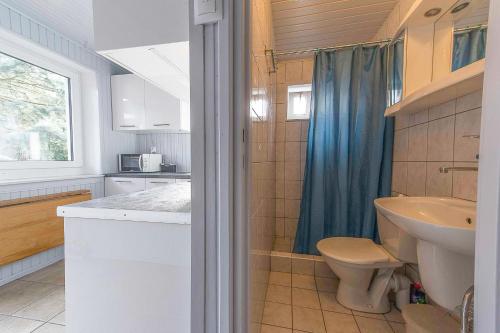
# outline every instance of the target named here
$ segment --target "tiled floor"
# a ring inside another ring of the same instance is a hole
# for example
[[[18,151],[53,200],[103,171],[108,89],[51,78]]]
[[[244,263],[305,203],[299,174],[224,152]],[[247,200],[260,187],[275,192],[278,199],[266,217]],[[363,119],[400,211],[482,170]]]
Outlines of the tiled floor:
[[[0,333],[64,333],[65,329],[65,306],[64,283],[64,262],[61,261],[48,267],[5,285],[0,287]]]
[[[303,332],[322,333],[404,333],[404,321],[399,311],[394,308],[390,313],[382,315],[363,313],[349,310],[338,303],[335,296],[336,285],[326,286],[322,283],[317,283],[314,276],[275,272],[271,272],[269,287],[267,293],[261,329],[261,333],[299,333]]]

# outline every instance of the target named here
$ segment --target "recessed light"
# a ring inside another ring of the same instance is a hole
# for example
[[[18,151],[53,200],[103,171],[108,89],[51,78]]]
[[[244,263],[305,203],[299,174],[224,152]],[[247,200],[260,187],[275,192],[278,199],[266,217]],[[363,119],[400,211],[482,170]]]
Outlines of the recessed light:
[[[470,2],[465,2],[463,3],[462,3],[452,9],[451,12],[453,14],[455,14],[461,11],[469,6]]]
[[[427,17],[432,17],[437,15],[441,12],[441,8],[432,8],[425,12],[424,16]]]

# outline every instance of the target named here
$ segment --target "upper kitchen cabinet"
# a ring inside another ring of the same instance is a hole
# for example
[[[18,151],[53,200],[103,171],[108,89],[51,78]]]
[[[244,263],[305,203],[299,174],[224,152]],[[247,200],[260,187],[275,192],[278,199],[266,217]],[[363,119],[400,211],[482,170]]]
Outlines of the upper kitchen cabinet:
[[[185,106],[185,102],[139,77],[133,74],[112,76],[112,105],[114,125],[114,130],[125,131],[143,131],[189,132],[189,108]]]
[[[146,113],[145,112],[145,81],[137,76],[132,74],[128,75],[117,75],[111,77],[112,91],[113,126],[115,130],[139,130],[145,128]]]

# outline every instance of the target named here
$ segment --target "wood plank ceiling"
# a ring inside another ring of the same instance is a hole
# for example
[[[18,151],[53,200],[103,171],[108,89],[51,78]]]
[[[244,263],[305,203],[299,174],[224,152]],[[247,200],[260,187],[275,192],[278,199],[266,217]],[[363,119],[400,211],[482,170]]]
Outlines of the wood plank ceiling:
[[[374,36],[394,7],[398,0],[272,0],[273,25],[275,38],[275,51],[282,51],[327,47],[331,46],[369,41]]]

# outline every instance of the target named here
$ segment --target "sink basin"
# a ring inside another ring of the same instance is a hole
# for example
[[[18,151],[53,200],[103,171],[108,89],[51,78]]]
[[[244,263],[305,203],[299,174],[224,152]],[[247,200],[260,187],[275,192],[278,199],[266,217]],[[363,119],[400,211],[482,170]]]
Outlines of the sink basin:
[[[476,215],[476,207],[475,203],[458,199],[454,199],[430,197],[392,197],[376,199],[375,204],[378,210],[395,224],[413,237],[433,243],[451,251],[470,256],[474,255]]]

